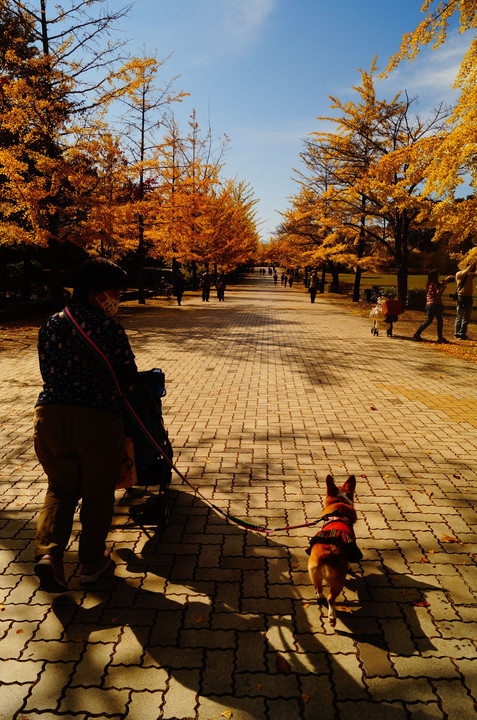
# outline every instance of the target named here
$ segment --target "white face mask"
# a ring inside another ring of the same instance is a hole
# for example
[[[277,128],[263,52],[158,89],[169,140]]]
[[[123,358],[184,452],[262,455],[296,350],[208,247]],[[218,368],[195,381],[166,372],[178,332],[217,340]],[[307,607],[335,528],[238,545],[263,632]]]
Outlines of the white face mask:
[[[108,293],[107,291],[103,291],[96,295],[96,300],[101,309],[107,317],[112,317],[118,313],[119,307],[119,293]]]

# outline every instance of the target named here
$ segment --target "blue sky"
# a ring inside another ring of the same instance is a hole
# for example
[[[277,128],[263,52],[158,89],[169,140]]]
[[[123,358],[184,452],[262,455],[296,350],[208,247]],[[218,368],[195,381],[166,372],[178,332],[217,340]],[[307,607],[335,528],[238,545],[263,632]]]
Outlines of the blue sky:
[[[165,82],[178,75],[174,88],[191,93],[175,110],[176,119],[184,130],[192,109],[196,110],[199,123],[205,130],[210,119],[213,134],[218,140],[226,134],[230,141],[225,156],[224,176],[249,182],[259,200],[257,211],[262,238],[266,241],[281,220],[279,213],[287,208],[289,198],[298,188],[292,179],[294,167],[298,167],[303,137],[321,127],[317,117],[330,114],[330,94],[344,99],[353,97],[352,86],[360,82],[358,68],[369,69],[374,56],[378,55],[378,66],[383,69],[388,59],[399,47],[403,33],[414,29],[422,17],[420,12],[421,0],[302,0],[136,0],[127,18],[122,21],[121,29],[130,40],[130,50],[135,53],[157,53],[158,60],[170,57],[163,67],[162,76]],[[390,99],[398,90],[407,90],[410,95],[420,97],[415,110],[423,114],[441,100],[450,102],[456,97],[450,90],[468,40],[454,31],[447,43],[437,51],[426,50],[411,64],[405,63],[378,87],[379,94]],[[120,0],[109,0],[113,9],[121,6]]]

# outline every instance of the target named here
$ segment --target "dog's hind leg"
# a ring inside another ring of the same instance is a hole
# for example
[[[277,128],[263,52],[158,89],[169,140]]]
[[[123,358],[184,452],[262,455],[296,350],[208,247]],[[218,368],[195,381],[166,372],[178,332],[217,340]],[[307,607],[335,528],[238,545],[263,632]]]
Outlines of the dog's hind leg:
[[[346,577],[346,569],[343,568],[335,572],[335,574],[329,576],[329,583],[330,591],[327,598],[328,606],[328,618],[331,626],[334,628],[336,624],[336,614],[335,605],[336,599],[342,591]]]
[[[308,567],[309,575],[312,582],[315,588],[316,595],[319,602],[324,600],[323,587],[323,583],[321,575],[321,571],[319,567],[311,562],[309,562]]]
[[[335,605],[336,595],[335,597],[331,591],[327,598],[328,606],[328,619],[330,624],[333,629],[336,625],[336,614]]]

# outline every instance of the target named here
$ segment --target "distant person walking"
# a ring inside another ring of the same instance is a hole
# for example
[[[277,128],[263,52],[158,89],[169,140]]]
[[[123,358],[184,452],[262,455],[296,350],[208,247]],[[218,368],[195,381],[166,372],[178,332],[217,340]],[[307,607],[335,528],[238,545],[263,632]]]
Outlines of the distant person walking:
[[[173,282],[173,293],[175,297],[176,295],[178,305],[180,306],[185,286],[185,280],[183,274],[179,271],[178,271]]]
[[[428,273],[428,277],[426,287],[426,304],[427,318],[421,325],[413,336],[413,340],[422,341],[421,334],[432,322],[436,317],[437,325],[437,342],[444,343],[448,342],[443,336],[443,310],[442,295],[449,281],[453,279],[453,276],[449,276],[439,283],[439,275],[437,270],[433,270]]]
[[[221,273],[217,278],[216,283],[217,297],[219,301],[224,301],[224,295],[226,287],[225,278],[223,273]]]
[[[200,284],[202,291],[202,301],[209,302],[210,290],[212,282],[209,273],[204,272],[201,279]]]
[[[469,339],[467,335],[467,328],[471,317],[473,302],[473,281],[477,276],[476,268],[477,266],[476,262],[472,262],[471,264],[457,272],[455,277],[457,284],[457,297],[456,316],[454,332],[455,339],[465,340]]]
[[[276,285],[277,285],[278,280],[278,276],[276,271],[275,270],[273,278],[275,286]]]
[[[291,288],[293,284],[293,276],[291,273],[288,278],[289,286]]]
[[[311,304],[315,302],[316,295],[318,290],[319,282],[318,276],[316,272],[313,272],[310,277],[310,281],[309,288]]]
[[[284,286],[287,287],[288,279],[288,277],[285,273],[284,278]]]

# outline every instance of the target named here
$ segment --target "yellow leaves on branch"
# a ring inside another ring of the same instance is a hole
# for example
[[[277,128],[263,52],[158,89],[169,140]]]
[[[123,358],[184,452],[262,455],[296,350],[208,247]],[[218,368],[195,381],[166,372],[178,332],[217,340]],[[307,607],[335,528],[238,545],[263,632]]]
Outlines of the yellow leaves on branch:
[[[421,47],[432,43],[433,48],[437,49],[447,38],[450,18],[458,11],[459,13],[460,33],[477,26],[477,8],[475,0],[450,0],[446,2],[438,2],[434,0],[425,0],[421,8],[421,12],[426,15],[413,32],[405,33],[403,37],[400,50],[390,60],[386,73],[392,70],[404,59],[413,60],[419,52]]]
[[[475,159],[477,143],[477,39],[473,36],[468,49],[463,56],[454,87],[462,89],[460,98],[449,120],[446,132],[441,135],[440,142],[436,147],[427,174],[425,191],[441,196],[447,193],[454,193],[458,185],[462,183],[462,173],[468,172],[475,184],[477,170]],[[435,0],[425,0],[420,11],[426,16],[415,30],[404,35],[400,50],[390,60],[385,75],[395,68],[404,59],[413,60],[423,46],[431,44],[434,50],[444,43],[448,35],[450,22],[454,15],[458,17],[460,34],[477,27],[477,3],[473,0],[451,0],[447,2],[435,2]]]

